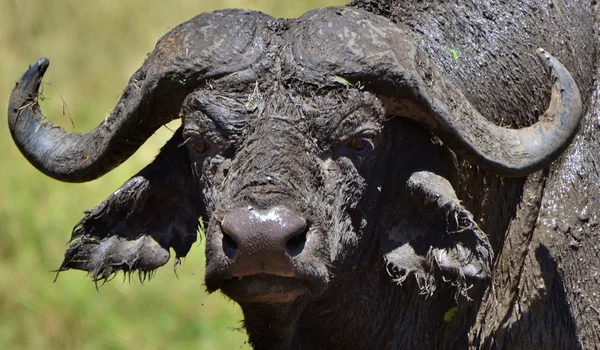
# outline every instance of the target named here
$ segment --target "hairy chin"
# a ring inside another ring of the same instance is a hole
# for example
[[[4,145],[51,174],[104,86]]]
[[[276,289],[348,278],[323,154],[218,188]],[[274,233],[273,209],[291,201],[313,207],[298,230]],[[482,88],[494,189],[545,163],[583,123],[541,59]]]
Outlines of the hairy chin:
[[[218,287],[225,295],[239,303],[291,303],[299,297],[312,294],[312,289],[309,281],[286,277],[263,274],[236,278],[219,282]]]

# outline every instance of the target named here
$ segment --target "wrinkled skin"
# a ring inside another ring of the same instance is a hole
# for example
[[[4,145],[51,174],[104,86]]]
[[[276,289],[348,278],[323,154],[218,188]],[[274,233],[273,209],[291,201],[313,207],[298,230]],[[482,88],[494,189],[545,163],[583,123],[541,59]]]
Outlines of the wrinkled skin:
[[[250,341],[255,348],[347,348],[529,348],[590,348],[600,345],[600,331],[590,312],[575,321],[568,305],[573,299],[552,256],[562,250],[545,245],[552,222],[539,229],[538,218],[550,221],[558,215],[543,197],[545,188],[568,197],[560,188],[573,166],[562,163],[525,178],[503,178],[490,174],[453,142],[441,142],[434,128],[407,119],[385,93],[392,85],[377,86],[354,76],[332,79],[324,73],[344,69],[301,55],[315,48],[291,45],[313,28],[307,18],[279,21],[265,15],[248,12],[227,11],[190,20],[163,38],[149,58],[147,67],[135,73],[127,92],[135,96],[141,79],[166,91],[176,107],[137,96],[134,102],[152,111],[143,101],[154,103],[165,113],[161,122],[172,119],[177,108],[183,124],[152,163],[122,186],[78,223],[60,269],[84,269],[96,280],[107,279],[119,271],[149,273],[169,260],[171,247],[177,264],[195,241],[199,217],[206,229],[206,286],[210,292],[220,290],[241,305]],[[498,124],[522,127],[531,124],[546,108],[550,94],[549,83],[533,54],[539,45],[561,59],[576,81],[587,116],[582,133],[590,134],[592,91],[596,65],[594,27],[597,5],[528,1],[519,6],[500,2],[483,7],[464,0],[454,4],[357,0],[351,5],[390,18],[422,49],[431,62],[421,61],[426,73],[430,64],[457,87],[483,116]],[[211,30],[211,35],[233,35],[236,52],[220,51],[222,47],[192,54],[192,62],[169,62],[168,53],[189,54],[181,46],[198,47],[213,40],[198,28],[196,36],[185,34],[206,22],[219,24],[221,15],[250,23],[248,31],[226,26]],[[158,76],[171,74],[171,65],[181,65],[178,81],[203,81],[197,86],[161,85]],[[274,224],[278,220],[299,228],[288,232]],[[131,153],[136,150],[129,139],[122,145],[111,143]],[[288,234],[283,250],[272,236]],[[211,56],[216,61],[202,67],[199,58]],[[79,181],[97,176],[86,168]],[[533,290],[529,301],[518,300],[521,294]],[[132,106],[123,103],[112,117]],[[160,123],[156,122],[141,132],[148,134]],[[587,280],[599,265],[594,261]],[[455,63],[451,49],[461,54]],[[446,317],[449,309],[457,310],[453,317]],[[599,307],[596,295],[589,302]],[[567,255],[564,264],[576,258]],[[585,147],[580,135],[578,147]],[[583,180],[575,189],[586,187]]]

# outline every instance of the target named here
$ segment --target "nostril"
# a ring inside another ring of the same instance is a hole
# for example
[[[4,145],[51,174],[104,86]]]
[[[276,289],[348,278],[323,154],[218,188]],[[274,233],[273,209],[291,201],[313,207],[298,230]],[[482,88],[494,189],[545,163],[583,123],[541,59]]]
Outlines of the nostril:
[[[300,254],[303,250],[305,246],[307,237],[307,230],[304,230],[304,231],[294,236],[287,241],[286,244],[287,253],[292,257],[294,257]]]
[[[230,236],[227,234],[223,233],[222,246],[223,244],[223,250],[228,258],[232,259],[237,255],[238,249],[238,245],[236,241]]]

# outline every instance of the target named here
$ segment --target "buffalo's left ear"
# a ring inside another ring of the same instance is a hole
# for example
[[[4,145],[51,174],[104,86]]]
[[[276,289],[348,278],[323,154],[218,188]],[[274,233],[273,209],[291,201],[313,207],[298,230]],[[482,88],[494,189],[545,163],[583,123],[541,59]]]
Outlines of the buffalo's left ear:
[[[438,279],[455,284],[460,293],[466,296],[466,279],[485,279],[490,277],[493,252],[486,234],[481,231],[470,212],[461,205],[449,181],[445,178],[431,172],[421,171],[412,174],[406,183],[405,196],[392,208],[387,208],[381,221],[395,224],[382,231],[381,248],[387,264],[388,272],[396,282],[402,283],[409,275],[414,274],[423,293],[431,295],[435,291]]]
[[[75,227],[62,264],[58,270],[78,269],[88,271],[95,281],[106,280],[120,271],[129,272],[140,271],[140,278],[144,278],[155,269],[163,265],[169,260],[171,247],[176,255],[175,263],[179,263],[179,258],[186,255],[197,238],[197,231],[202,208],[196,181],[194,181],[186,147],[181,147],[184,143],[180,128],[163,148],[155,160],[123,185],[93,210],[86,212],[84,217]]]

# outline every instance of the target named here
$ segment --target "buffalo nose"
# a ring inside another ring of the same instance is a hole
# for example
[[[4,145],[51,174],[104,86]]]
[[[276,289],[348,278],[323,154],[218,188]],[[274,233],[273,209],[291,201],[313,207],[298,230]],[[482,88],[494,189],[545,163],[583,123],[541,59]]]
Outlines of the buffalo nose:
[[[251,207],[235,209],[226,214],[221,225],[223,236],[223,248],[226,255],[231,259],[237,260],[242,259],[246,263],[266,259],[272,261],[283,259],[287,261],[291,257],[299,255],[304,248],[306,241],[307,224],[305,219],[286,207],[277,206],[266,210],[256,210]]]

